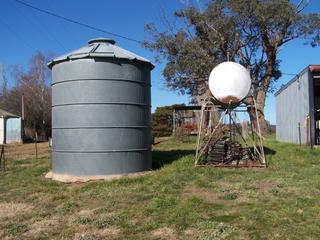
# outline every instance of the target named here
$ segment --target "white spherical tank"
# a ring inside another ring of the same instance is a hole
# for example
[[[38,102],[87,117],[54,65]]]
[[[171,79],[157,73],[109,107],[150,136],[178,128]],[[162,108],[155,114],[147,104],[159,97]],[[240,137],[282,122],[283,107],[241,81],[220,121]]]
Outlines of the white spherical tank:
[[[249,71],[243,66],[237,63],[233,62],[223,62],[215,67],[211,72],[209,78],[209,88],[213,96],[222,106],[226,106],[230,105],[230,106],[234,107],[240,104],[243,99],[248,95],[251,85],[251,79]]]

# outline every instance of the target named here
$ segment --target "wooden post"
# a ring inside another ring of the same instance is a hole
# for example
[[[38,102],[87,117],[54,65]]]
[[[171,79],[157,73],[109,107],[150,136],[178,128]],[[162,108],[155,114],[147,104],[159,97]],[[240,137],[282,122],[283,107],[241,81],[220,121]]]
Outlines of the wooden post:
[[[299,142],[300,148],[301,146],[301,131],[300,122],[298,122],[298,130]]]
[[[1,157],[3,160],[3,171],[6,171],[6,165],[5,158],[4,145],[2,145],[1,153]]]
[[[2,164],[2,157],[0,155],[0,171],[3,169]]]
[[[5,161],[4,149],[4,145],[1,146],[0,162],[0,170],[2,169],[5,173],[6,168]]]
[[[24,102],[24,94],[22,94],[21,99],[21,133],[22,143],[24,139],[24,121],[25,117]]]
[[[36,131],[35,133],[35,147],[36,159],[38,159],[38,153],[37,144],[38,136]]]
[[[173,109],[173,118],[172,116],[173,120],[172,118],[173,122],[173,136],[177,135],[176,134],[176,127],[175,114],[175,109]]]

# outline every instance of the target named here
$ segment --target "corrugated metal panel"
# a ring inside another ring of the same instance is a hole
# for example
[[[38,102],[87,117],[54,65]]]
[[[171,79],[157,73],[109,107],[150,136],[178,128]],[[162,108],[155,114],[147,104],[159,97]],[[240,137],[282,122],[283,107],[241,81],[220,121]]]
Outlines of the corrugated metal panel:
[[[6,139],[6,143],[21,142],[21,118],[9,118],[5,120],[6,128],[6,133],[5,137]]]
[[[292,79],[282,86],[281,87],[278,91],[275,92],[275,96],[276,96],[286,89],[288,87],[299,78],[303,75],[307,73],[309,70],[309,66],[305,68]]]
[[[299,136],[298,125],[300,122],[301,130],[301,139],[302,143],[306,143],[307,130],[306,121],[306,117],[310,114],[309,83],[309,71],[305,71],[298,77],[294,78],[287,87],[276,95],[276,136],[277,140],[286,142],[295,143],[299,143]]]
[[[56,63],[63,61],[85,58],[114,58],[121,59],[136,60],[147,63],[152,68],[154,67],[150,61],[138,55],[119,47],[115,45],[115,41],[110,39],[99,38],[95,39],[89,41],[87,46],[85,46],[79,49],[66,54],[55,59],[48,63],[48,66],[51,68]]]
[[[54,174],[64,174],[74,176],[91,176],[117,174],[123,174],[147,170],[151,168],[151,120],[150,71],[154,66],[147,60],[138,58],[134,55],[130,56],[127,51],[120,50],[111,44],[109,40],[101,40],[90,41],[89,45],[75,52],[79,55],[89,53],[86,58],[76,57],[73,53],[57,59],[57,64],[52,64],[52,123],[53,151],[52,170]],[[97,59],[96,51],[104,52]],[[134,56],[139,61],[132,61]],[[70,62],[71,54],[74,58]]]

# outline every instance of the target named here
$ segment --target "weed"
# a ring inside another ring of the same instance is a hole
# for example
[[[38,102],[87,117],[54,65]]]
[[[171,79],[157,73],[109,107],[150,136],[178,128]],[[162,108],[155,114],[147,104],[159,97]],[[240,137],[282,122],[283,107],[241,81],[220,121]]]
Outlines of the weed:
[[[27,230],[27,226],[23,224],[15,223],[9,223],[4,226],[4,231],[5,235],[10,236],[15,235],[19,233],[25,232]]]
[[[197,225],[198,237],[199,240],[209,240],[216,239],[218,240],[227,239],[231,234],[234,230],[230,225],[220,222],[216,222],[204,221],[206,222],[202,222]]]
[[[238,198],[238,194],[235,192],[231,192],[233,193],[229,193],[223,196],[223,199],[226,200],[234,200]]]

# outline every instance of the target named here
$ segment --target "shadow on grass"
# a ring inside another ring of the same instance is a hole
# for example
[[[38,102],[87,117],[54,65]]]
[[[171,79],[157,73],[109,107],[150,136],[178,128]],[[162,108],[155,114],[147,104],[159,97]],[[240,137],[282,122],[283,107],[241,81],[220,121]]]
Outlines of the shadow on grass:
[[[275,155],[276,153],[276,151],[265,146],[264,147],[264,151],[265,155]],[[253,154],[254,152],[254,148],[252,147],[250,147],[250,150]],[[260,148],[258,148],[259,150],[260,152]]]
[[[164,165],[169,164],[183,157],[184,156],[192,154],[192,155],[196,154],[194,150],[174,150],[166,151],[158,150],[154,150],[152,153],[152,169],[156,170],[162,168]],[[276,154],[276,151],[267,147],[264,147],[265,154],[271,156]]]
[[[264,151],[265,155],[275,155],[276,153],[276,151],[267,147],[264,146]]]
[[[184,156],[192,154],[196,154],[194,150],[174,150],[168,151],[154,150],[152,153],[152,167],[154,170],[159,169],[164,166],[164,165],[169,164],[179,159]]]

